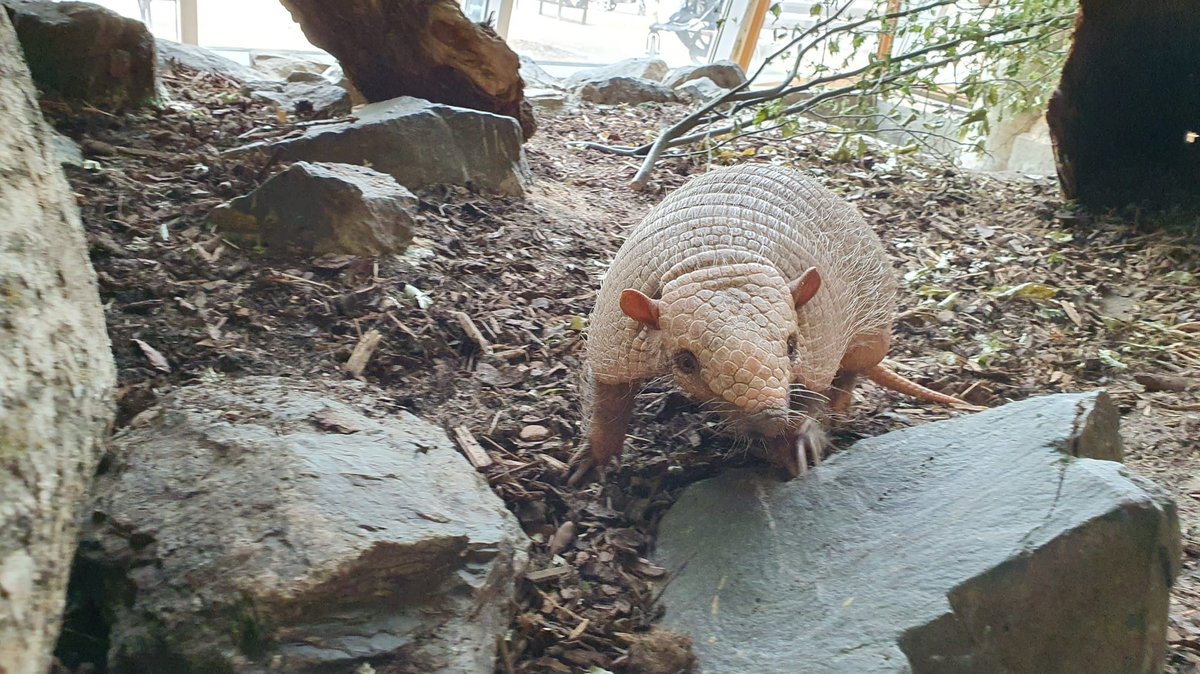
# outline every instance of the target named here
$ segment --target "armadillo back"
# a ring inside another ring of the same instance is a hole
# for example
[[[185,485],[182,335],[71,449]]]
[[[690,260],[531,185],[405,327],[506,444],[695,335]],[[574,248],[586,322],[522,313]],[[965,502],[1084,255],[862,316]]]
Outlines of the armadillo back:
[[[717,258],[743,262],[751,255],[773,265],[790,281],[814,265],[822,275],[822,290],[799,312],[800,333],[808,351],[806,361],[817,380],[831,380],[840,358],[855,338],[874,333],[890,324],[894,305],[895,279],[881,243],[856,209],[814,180],[793,169],[763,165],[743,165],[710,171],[684,184],[651,210],[620,248],[602,284],[589,327],[588,359],[595,378],[604,383],[641,380],[664,373],[654,331],[646,331],[619,311],[619,293],[629,287],[656,297],[663,284]]]

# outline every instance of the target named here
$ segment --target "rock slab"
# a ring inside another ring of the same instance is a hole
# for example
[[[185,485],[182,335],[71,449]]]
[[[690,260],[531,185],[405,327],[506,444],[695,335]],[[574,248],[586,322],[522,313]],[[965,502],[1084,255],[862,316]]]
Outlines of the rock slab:
[[[60,627],[68,574],[78,532],[77,517],[86,500],[89,484],[100,457],[114,410],[112,395],[116,375],[102,307],[74,194],[61,170],[52,133],[42,117],[34,87],[8,16],[0,9],[0,143],[0,672],[7,674],[45,674]]]
[[[702,102],[711,100],[725,93],[727,90],[717,85],[710,79],[705,77],[690,80],[684,84],[676,88],[676,91],[679,96],[691,102]]]
[[[685,66],[671,70],[661,81],[669,87],[678,88],[691,81],[706,78],[712,81],[716,86],[726,89],[731,89],[745,82],[747,78],[743,70],[737,63],[727,60],[723,60],[707,64]]]
[[[157,64],[160,71],[166,70],[175,64],[198,71],[212,73],[230,80],[240,85],[262,78],[260,74],[237,62],[198,46],[180,43],[156,37]]]
[[[292,75],[299,73],[319,76],[328,68],[330,64],[312,59],[308,59],[284,54],[268,53],[255,53],[251,59],[253,69],[265,74],[267,79],[282,81],[296,81],[291,79]]]
[[[357,408],[376,404],[361,384],[321,385],[279,378],[250,378],[181,388],[113,439],[113,466],[98,478],[91,525],[82,542],[79,585],[102,582],[108,593],[95,598],[112,616],[108,671],[194,673],[218,672],[307,674],[362,671],[367,662],[390,672],[493,673],[496,637],[508,628],[515,580],[526,566],[528,542],[514,518],[439,428],[404,412],[370,419]]]
[[[352,108],[350,92],[341,86],[327,82],[319,75],[311,75],[319,81],[252,81],[243,86],[243,91],[253,99],[270,102],[289,114],[303,118],[316,119],[332,118],[349,114]],[[310,75],[301,70],[293,74]]]
[[[590,80],[581,85],[576,92],[581,100],[599,104],[609,105],[624,104],[633,105],[650,102],[668,103],[680,101],[679,96],[670,88],[651,80],[633,77],[618,76],[605,79]]]
[[[366,165],[392,176],[401,184],[413,190],[440,184],[453,184],[519,196],[523,194],[529,175],[522,146],[523,140],[519,126],[512,117],[434,103],[411,97],[402,97],[364,106],[356,111],[356,120],[310,128],[302,137],[273,143],[269,148],[279,151],[281,160],[341,163]]]
[[[343,254],[368,256],[402,252],[411,240],[418,200],[410,191],[396,183],[392,177],[364,167],[344,164],[297,162],[247,195],[235,199],[214,209],[209,219],[221,232],[243,243],[262,248],[265,253],[276,255],[298,254],[305,255]]]
[[[665,61],[655,58],[641,57],[622,60],[606,66],[584,69],[571,74],[565,81],[567,88],[576,88],[583,83],[596,80],[605,80],[617,77],[638,78],[657,82],[661,82],[668,72],[668,67]]]
[[[701,659],[701,673],[817,673],[1159,674],[1163,665],[1169,590],[1181,562],[1180,532],[1174,505],[1164,492],[1111,459],[1121,458],[1116,411],[1105,393],[1055,395],[1023,401],[962,418],[916,427],[861,441],[802,478],[785,483],[751,471],[732,472],[689,488],[661,523],[656,560],[675,576],[664,591],[665,626],[690,635]]]
[[[142,106],[156,96],[156,69],[155,42],[145,25],[94,4],[79,2],[52,2],[44,0],[2,0],[15,28],[35,83],[47,95],[64,101],[85,103],[105,110],[120,110]]]

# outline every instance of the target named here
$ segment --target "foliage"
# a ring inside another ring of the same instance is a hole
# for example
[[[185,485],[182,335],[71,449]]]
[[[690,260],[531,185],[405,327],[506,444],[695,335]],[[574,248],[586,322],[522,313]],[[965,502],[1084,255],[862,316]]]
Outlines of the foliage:
[[[1075,14],[1075,0],[932,0],[917,3],[892,0],[824,0],[813,5],[810,19],[779,26],[783,5],[772,5],[774,50],[752,73],[747,83],[715,98],[661,133],[654,142],[638,147],[588,146],[606,151],[646,158],[633,186],[644,186],[655,163],[670,149],[700,142],[717,143],[736,137],[776,130],[785,136],[799,132],[798,117],[832,122],[843,128],[866,131],[881,124],[902,128],[923,146],[931,136],[961,138],[986,136],[991,124],[1008,114],[1043,108],[1056,83]],[[905,119],[896,118],[897,102],[925,106],[932,99],[948,109],[966,109],[952,129],[944,115],[934,115],[937,123],[918,124],[914,114]],[[848,133],[846,146],[852,154],[856,139]],[[892,40],[891,50],[880,46]]]

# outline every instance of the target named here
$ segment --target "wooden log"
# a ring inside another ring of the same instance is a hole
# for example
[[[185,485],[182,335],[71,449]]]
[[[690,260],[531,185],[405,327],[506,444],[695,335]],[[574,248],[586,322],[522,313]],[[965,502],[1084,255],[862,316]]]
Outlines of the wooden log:
[[[1200,202],[1200,145],[1188,132],[1200,132],[1200,17],[1195,0],[1081,0],[1073,42],[1057,89],[1049,102],[1047,117],[1058,166],[1060,184],[1065,195],[1091,207],[1113,207],[1133,203],[1162,206]]]
[[[381,2],[374,0],[280,0],[311,42],[337,57],[347,77],[369,102],[407,96],[509,116],[519,121],[526,140],[537,130],[531,106],[524,98],[524,84],[519,74],[519,58],[490,27],[469,21],[455,0],[396,0]]]

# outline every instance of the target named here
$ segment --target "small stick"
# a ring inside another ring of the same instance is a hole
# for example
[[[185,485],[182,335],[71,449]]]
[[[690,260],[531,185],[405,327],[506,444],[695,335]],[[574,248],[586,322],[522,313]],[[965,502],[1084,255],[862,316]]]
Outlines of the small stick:
[[[364,333],[352,352],[344,367],[347,372],[357,379],[361,376],[374,352],[382,339],[382,334],[375,329],[371,329]]]
[[[461,425],[453,428],[453,434],[464,454],[468,460],[476,470],[480,470],[493,464],[493,460],[490,456],[483,448],[466,426]]]
[[[456,311],[452,313],[469,338],[477,344],[482,352],[486,355],[491,355],[492,351],[492,347],[489,341],[485,338],[469,315],[461,311]]]

